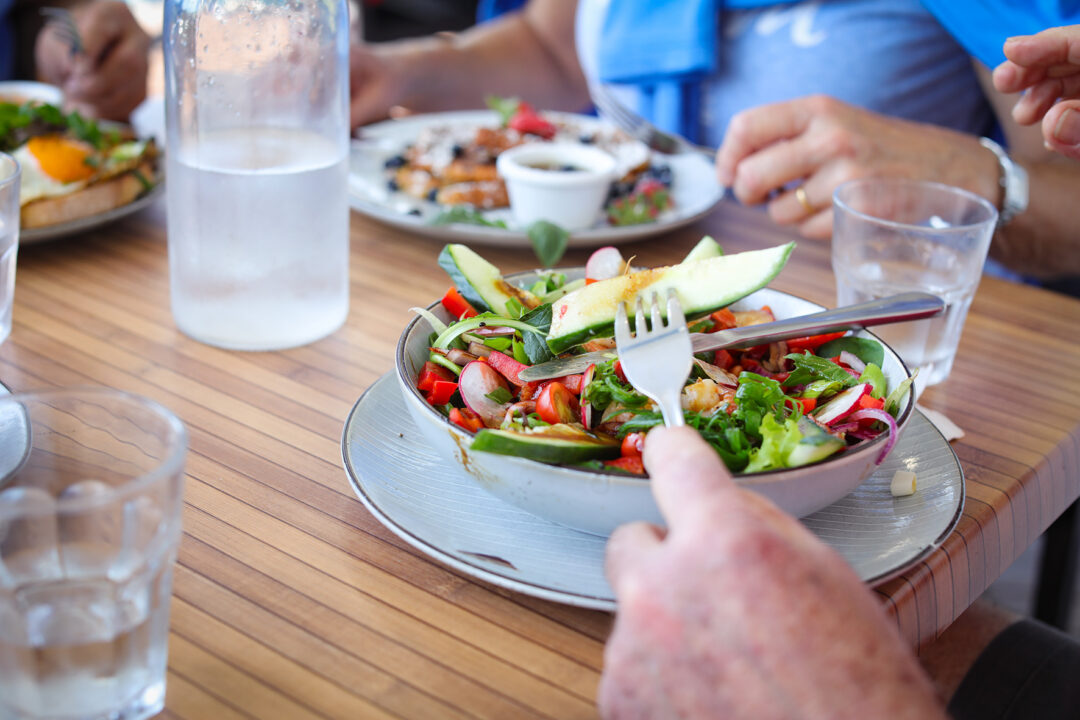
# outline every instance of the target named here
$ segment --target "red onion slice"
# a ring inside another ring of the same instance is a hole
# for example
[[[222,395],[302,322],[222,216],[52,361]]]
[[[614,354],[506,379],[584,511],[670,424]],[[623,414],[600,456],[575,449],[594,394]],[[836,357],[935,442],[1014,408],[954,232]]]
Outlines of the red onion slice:
[[[515,334],[516,330],[510,327],[493,325],[489,326],[478,327],[471,330],[470,334],[485,338],[490,337],[511,336]]]
[[[856,421],[867,419],[878,420],[888,425],[888,437],[882,450],[875,461],[876,464],[880,465],[894,446],[897,440],[898,431],[898,427],[894,418],[887,412],[881,409],[863,409],[850,414],[849,419]]]

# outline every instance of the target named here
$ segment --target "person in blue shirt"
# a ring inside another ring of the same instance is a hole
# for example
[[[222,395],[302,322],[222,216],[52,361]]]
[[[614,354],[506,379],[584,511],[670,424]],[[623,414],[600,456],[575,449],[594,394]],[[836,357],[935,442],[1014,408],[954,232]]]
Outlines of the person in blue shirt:
[[[482,107],[485,94],[525,97],[536,107],[572,111],[589,107],[588,81],[599,81],[617,90],[628,104],[661,126],[719,147],[717,175],[742,203],[763,205],[773,219],[815,239],[831,236],[831,191],[844,179],[885,174],[930,179],[970,189],[1006,209],[1003,162],[979,138],[994,135],[1030,179],[1028,207],[1002,227],[989,252],[1015,271],[1040,278],[1080,274],[1072,205],[1080,189],[1080,171],[1045,149],[1038,130],[1019,125],[1010,115],[1012,99],[994,89],[989,75],[1007,35],[1046,27],[1045,18],[1080,13],[1076,0],[1033,0],[1023,5],[991,0],[684,0],[676,2],[621,0],[532,0],[522,8],[458,34],[353,49],[353,124],[380,119],[395,105],[419,112]]]
[[[29,43],[34,48],[35,72],[33,78],[60,87],[64,92],[65,106],[93,117],[124,121],[146,96],[150,38],[139,25],[125,3],[118,0],[89,1],[72,7],[73,18],[83,40],[83,52],[73,53],[69,44],[49,24],[34,35],[33,30],[21,30],[17,34],[12,17],[16,9],[28,11],[33,20],[39,4],[7,0],[0,0],[0,80],[15,79],[15,61],[19,43]]]

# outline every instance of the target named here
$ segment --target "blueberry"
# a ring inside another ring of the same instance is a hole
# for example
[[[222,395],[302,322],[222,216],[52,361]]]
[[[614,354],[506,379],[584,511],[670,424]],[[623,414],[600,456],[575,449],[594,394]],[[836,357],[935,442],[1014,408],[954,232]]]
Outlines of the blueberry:
[[[571,172],[579,170],[577,167],[572,165],[567,164],[561,166],[558,170],[565,172]]]
[[[433,202],[436,200],[438,189],[433,187],[427,194],[426,199]]]
[[[409,210],[407,214],[411,216],[416,216],[418,217],[422,215],[421,211],[417,208],[413,208]]]
[[[465,148],[459,144],[454,144],[452,147],[452,154],[455,159],[458,159],[464,156],[465,152]]]
[[[387,186],[388,190],[393,191],[397,191],[401,188],[398,183],[395,179],[389,179],[387,182]]]
[[[591,134],[583,134],[579,137],[579,141],[583,144],[593,144],[595,141],[595,136]]]
[[[408,162],[404,155],[396,155],[387,159],[384,163],[384,167],[387,169],[395,169],[403,166]]]

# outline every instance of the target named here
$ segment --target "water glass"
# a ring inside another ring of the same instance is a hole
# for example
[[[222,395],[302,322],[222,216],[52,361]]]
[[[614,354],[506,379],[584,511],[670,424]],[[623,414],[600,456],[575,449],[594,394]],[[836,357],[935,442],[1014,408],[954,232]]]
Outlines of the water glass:
[[[913,371],[918,368],[917,389],[942,382],[950,373],[967,312],[977,287],[999,214],[990,202],[970,192],[938,183],[900,179],[866,179],[848,182],[835,189],[832,264],[836,279],[838,305],[852,304],[907,291],[927,291],[943,298],[946,311],[935,318],[874,328]]]
[[[16,160],[7,154],[0,153],[0,342],[6,339],[11,330],[15,274],[20,222],[20,168]]]
[[[140,720],[161,711],[164,703],[171,573],[180,536],[183,472],[187,441],[184,427],[172,413],[150,400],[114,390],[86,388],[0,396],[0,720]]]
[[[349,20],[345,0],[291,0],[287,2],[236,2],[232,0],[166,0],[164,41],[167,155],[167,212],[171,305],[178,328],[193,338],[217,346],[240,350],[276,350],[306,344],[334,332],[346,319],[349,302],[349,228],[348,179],[349,122],[348,87]]]

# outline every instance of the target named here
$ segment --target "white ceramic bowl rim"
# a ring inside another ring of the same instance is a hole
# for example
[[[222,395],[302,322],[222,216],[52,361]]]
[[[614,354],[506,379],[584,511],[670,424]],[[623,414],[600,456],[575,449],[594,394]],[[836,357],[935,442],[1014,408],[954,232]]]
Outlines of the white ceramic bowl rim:
[[[512,148],[501,153],[496,161],[498,173],[508,180],[522,181],[537,185],[574,187],[594,184],[599,181],[609,182],[614,179],[617,163],[615,157],[601,149],[580,144],[562,143],[530,143]],[[527,162],[547,162],[563,164],[574,164],[578,168],[572,171],[554,171],[527,166]]]
[[[416,385],[415,379],[409,377],[405,365],[405,352],[408,339],[421,321],[428,322],[418,314],[407,325],[399,339],[395,354],[396,369],[402,384],[410,390],[426,411],[457,434],[470,438],[474,436],[458,428],[426,401]],[[762,471],[754,473],[742,473],[734,475],[735,481],[741,486],[760,485],[782,480],[786,474],[804,470],[808,467],[827,464],[835,455],[820,462],[796,467]],[[579,472],[603,476],[609,483],[636,486],[649,485],[649,478],[642,479],[620,474],[612,474],[597,470],[561,465],[551,465],[552,470]],[[888,435],[883,433],[868,441],[864,441],[850,450],[845,450],[843,454],[848,455],[855,452],[861,453],[884,443]],[[914,409],[915,402],[914,393],[909,390],[905,406],[896,421],[898,428],[903,426]],[[903,368],[906,378],[911,376],[910,370],[900,357],[886,342],[876,335],[866,331],[892,353]],[[521,276],[534,274],[533,270],[503,276],[509,283]],[[510,459],[531,464],[545,464],[514,456],[504,456]],[[440,300],[427,305],[427,310],[431,311],[440,306]]]

